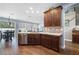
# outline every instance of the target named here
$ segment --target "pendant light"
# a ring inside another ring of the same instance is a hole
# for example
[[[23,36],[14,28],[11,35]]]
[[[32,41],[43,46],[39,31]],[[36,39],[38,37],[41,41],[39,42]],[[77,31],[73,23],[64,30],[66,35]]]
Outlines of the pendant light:
[[[10,18],[10,17],[9,15],[8,21],[8,25],[11,25]]]

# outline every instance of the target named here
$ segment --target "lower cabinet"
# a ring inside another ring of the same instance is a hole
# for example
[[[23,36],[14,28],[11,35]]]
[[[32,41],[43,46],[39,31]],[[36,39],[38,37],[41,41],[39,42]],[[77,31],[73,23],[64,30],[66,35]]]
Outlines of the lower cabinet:
[[[51,48],[51,40],[52,42],[51,36],[47,35],[41,35],[41,45],[47,47],[47,48]]]
[[[41,45],[48,48],[55,50],[55,51],[59,51],[59,46],[60,36],[56,36],[48,35],[41,35]]]
[[[77,30],[73,30],[72,33],[72,42],[75,43],[79,44],[79,31]]]
[[[40,44],[40,34],[28,34],[28,44]]]
[[[72,42],[75,43],[79,44],[79,35],[75,34],[73,34],[72,37]]]
[[[60,37],[62,36],[57,36],[44,34],[28,34],[28,44],[32,45],[30,44],[34,45],[35,43],[37,45],[38,44],[48,48],[51,49],[56,50],[54,51],[59,51],[59,45]]]
[[[61,37],[59,36],[52,36],[52,38],[51,43],[52,41],[51,45],[51,49],[56,50],[54,51],[59,51],[59,45],[60,43],[59,42]]]

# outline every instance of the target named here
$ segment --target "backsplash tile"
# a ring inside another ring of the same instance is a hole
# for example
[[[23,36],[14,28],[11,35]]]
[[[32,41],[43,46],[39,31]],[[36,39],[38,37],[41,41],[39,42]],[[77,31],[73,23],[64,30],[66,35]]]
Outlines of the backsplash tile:
[[[57,33],[61,33],[62,32],[62,28],[60,27],[45,27],[44,30],[46,32]]]

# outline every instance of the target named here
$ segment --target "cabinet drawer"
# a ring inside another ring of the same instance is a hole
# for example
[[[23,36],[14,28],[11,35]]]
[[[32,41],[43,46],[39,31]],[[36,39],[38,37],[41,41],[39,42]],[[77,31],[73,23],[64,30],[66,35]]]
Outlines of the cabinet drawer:
[[[34,38],[34,35],[32,34],[28,34],[28,38]]]
[[[49,39],[52,39],[52,36],[50,35],[42,35],[41,38],[47,39],[45,38]]]
[[[47,47],[47,48],[51,48],[51,40],[52,38],[48,35],[42,35],[41,38],[41,45]]]
[[[40,34],[28,34],[28,44],[40,44]]]

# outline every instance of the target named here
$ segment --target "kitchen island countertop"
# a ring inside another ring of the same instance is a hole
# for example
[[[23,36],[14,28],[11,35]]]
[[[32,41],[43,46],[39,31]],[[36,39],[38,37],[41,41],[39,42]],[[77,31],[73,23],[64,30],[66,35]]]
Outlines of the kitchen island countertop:
[[[43,34],[52,35],[61,36],[63,34],[61,33],[56,33],[44,32],[20,32],[18,33],[27,34]]]

